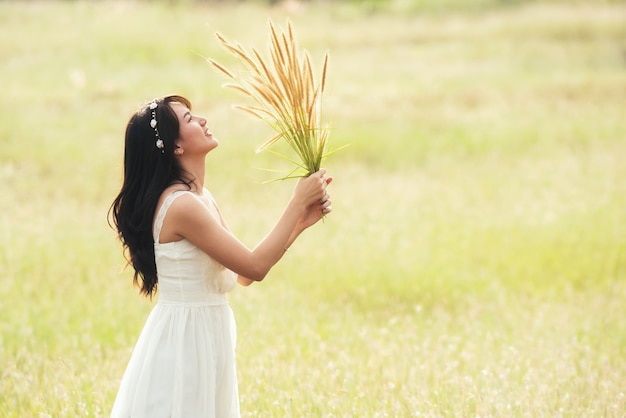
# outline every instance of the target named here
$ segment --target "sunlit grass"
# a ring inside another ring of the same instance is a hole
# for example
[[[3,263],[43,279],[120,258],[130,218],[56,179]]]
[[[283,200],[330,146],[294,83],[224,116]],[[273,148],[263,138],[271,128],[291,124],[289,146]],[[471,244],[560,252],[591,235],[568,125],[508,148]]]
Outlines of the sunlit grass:
[[[138,333],[152,305],[131,288],[131,272],[124,272],[120,246],[106,223],[106,211],[120,184],[123,128],[134,107],[157,95],[179,93],[190,97],[197,112],[206,115],[221,145],[207,162],[207,182],[236,234],[251,246],[264,235],[287,200],[293,182],[260,184],[269,177],[258,169],[275,165],[273,157],[253,152],[269,132],[230,108],[238,99],[199,55],[229,60],[212,35],[218,30],[247,45],[264,48],[267,16],[282,22],[288,14],[303,46],[316,56],[331,50],[325,110],[333,127],[333,142],[351,146],[329,160],[334,211],[325,223],[307,232],[263,283],[235,291],[230,298],[238,323],[238,361],[243,417],[510,416],[623,416],[626,406],[623,381],[626,374],[626,243],[626,164],[626,92],[625,69],[626,9],[616,2],[539,5],[402,14],[400,1],[388,13],[343,5],[303,4],[297,9],[218,5],[170,6],[166,3],[78,2],[0,2],[0,70],[4,99],[0,103],[0,350],[0,416],[107,416]]]

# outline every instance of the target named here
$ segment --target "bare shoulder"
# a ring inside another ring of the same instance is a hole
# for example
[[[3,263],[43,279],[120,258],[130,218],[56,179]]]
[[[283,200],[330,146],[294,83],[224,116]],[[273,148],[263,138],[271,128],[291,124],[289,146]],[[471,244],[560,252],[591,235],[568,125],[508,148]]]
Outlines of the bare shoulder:
[[[175,200],[173,200],[167,212],[175,216],[182,216],[187,217],[194,214],[195,212],[206,213],[206,206],[201,202],[201,197],[191,192],[184,190],[176,190],[171,193],[179,193]]]
[[[186,193],[181,193],[171,204],[168,210],[168,215],[171,223],[175,224],[174,229],[180,234],[185,236],[197,228],[211,228],[219,224],[211,214],[206,204],[203,200],[203,197],[191,192]]]
[[[184,238],[188,238],[197,230],[212,229],[215,222],[205,206],[197,195],[186,190],[175,189],[168,192],[167,189],[162,195],[159,202],[159,208],[172,193],[180,194],[171,202],[166,212],[161,233],[161,242],[177,241]]]
[[[179,192],[185,192],[190,191],[186,188],[181,187],[181,185],[172,185],[164,189],[159,198],[158,205],[159,206],[161,206],[166,199],[174,193]],[[183,194],[187,194],[189,193],[185,193]]]

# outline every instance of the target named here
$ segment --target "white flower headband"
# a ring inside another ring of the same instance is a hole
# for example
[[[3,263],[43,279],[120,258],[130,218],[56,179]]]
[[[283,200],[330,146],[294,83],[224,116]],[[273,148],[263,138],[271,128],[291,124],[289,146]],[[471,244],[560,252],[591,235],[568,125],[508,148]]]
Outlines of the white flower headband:
[[[157,140],[156,141],[156,147],[160,149],[161,149],[162,154],[163,152],[164,144],[160,136],[157,126],[156,112],[157,104],[157,99],[153,99],[149,104],[149,109],[151,110],[151,114],[152,118],[150,121],[150,126],[154,129],[156,136]]]

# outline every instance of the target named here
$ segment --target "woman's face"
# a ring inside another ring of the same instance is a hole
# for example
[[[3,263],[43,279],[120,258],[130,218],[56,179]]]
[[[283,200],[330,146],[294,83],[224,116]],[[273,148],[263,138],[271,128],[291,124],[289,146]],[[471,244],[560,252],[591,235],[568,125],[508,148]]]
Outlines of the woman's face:
[[[177,141],[178,152],[179,154],[181,149],[184,155],[196,154],[205,154],[217,147],[219,143],[217,139],[213,137],[207,126],[207,120],[203,117],[193,115],[185,105],[177,102],[173,102],[168,105],[173,109],[177,116],[179,123],[179,137]]]

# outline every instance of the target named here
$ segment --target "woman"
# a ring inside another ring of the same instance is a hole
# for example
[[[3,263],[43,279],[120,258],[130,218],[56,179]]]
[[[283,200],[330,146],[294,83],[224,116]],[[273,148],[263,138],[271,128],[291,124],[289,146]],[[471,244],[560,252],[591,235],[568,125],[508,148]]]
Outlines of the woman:
[[[126,129],[123,185],[110,210],[111,217],[134,273],[134,280],[144,295],[152,297],[159,288],[159,299],[148,318],[124,374],[112,412],[112,417],[239,417],[239,409],[235,363],[235,322],[225,294],[238,282],[245,286],[263,279],[303,230],[314,224],[332,210],[326,186],[333,180],[322,170],[298,181],[291,198],[276,224],[262,241],[252,250],[243,245],[229,230],[212,196],[204,186],[205,156],[219,144],[207,127],[207,119],[191,113],[191,103],[182,96],[169,96],[153,101],[132,116]]]

